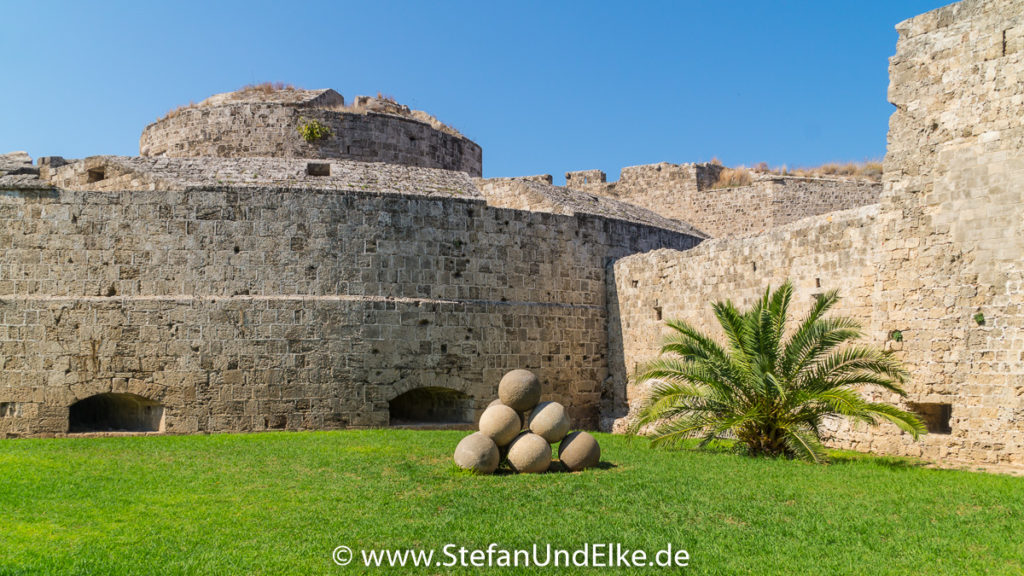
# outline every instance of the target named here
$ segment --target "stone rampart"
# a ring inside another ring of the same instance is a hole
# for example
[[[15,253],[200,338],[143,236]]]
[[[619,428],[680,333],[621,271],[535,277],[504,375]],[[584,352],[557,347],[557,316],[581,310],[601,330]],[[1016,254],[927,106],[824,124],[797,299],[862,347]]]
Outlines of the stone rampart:
[[[967,0],[907,20],[896,27],[900,35],[895,56],[890,61],[889,100],[897,107],[890,120],[880,221],[883,255],[880,270],[879,312],[887,328],[901,330],[903,340],[902,358],[912,369],[911,395],[916,402],[945,409],[943,437],[949,446],[939,457],[971,462],[1024,464],[1024,261],[1024,117],[1020,114],[1024,92],[1024,0]],[[846,446],[873,450],[887,439],[865,434],[850,437]]]
[[[881,190],[881,184],[866,181],[820,178],[806,178],[759,175],[754,183],[748,186],[717,189],[713,187],[723,167],[713,164],[680,164],[661,163],[622,168],[618,182],[608,183],[600,170],[566,173],[568,187],[613,198],[640,206],[666,217],[687,222],[711,237],[740,236],[753,235],[810,216],[877,203]]]
[[[916,444],[892,425],[866,429],[839,422],[832,429],[832,446],[927,458],[941,463],[1024,466],[1024,264],[1024,124],[1019,113],[1024,91],[1024,0],[966,0],[900,23],[897,53],[891,60],[889,98],[897,108],[891,119],[880,206],[802,220],[755,237],[709,241],[686,253],[663,251],[627,258],[616,263],[609,301],[619,304],[610,314],[612,350],[624,352],[610,363],[616,385],[639,363],[655,354],[660,331],[658,317],[680,317],[710,327],[709,302],[728,298],[746,304],[769,284],[792,278],[805,305],[814,292],[838,287],[846,298],[837,313],[853,316],[866,325],[868,341],[895,351],[911,373],[904,406],[918,411],[927,423],[930,433]],[[892,395],[870,392],[875,400],[898,401]],[[619,386],[616,398],[630,396]]]
[[[408,390],[445,388],[468,396],[470,412],[484,408],[506,369],[530,368],[541,376],[545,396],[564,403],[580,426],[596,426],[602,383],[607,378],[605,276],[608,263],[618,257],[663,246],[687,249],[699,238],[632,222],[582,214],[567,216],[489,207],[483,200],[399,194],[258,188],[212,188],[191,190],[75,191],[0,194],[0,351],[4,376],[0,383],[0,436],[63,434],[69,431],[69,406],[100,393],[148,399],[163,406],[163,431],[174,433],[377,426],[390,423],[389,402]]]
[[[637,399],[642,392],[629,382],[638,365],[657,356],[665,332],[664,319],[683,319],[723,339],[710,307],[714,301],[730,299],[738,305],[748,305],[763,294],[768,285],[778,286],[788,278],[793,281],[797,294],[793,307],[800,315],[816,294],[834,288],[840,289],[843,299],[836,311],[861,321],[872,337],[877,337],[873,317],[876,271],[880,249],[876,240],[878,204],[810,218],[774,229],[761,236],[709,240],[689,251],[661,250],[632,256],[616,261],[609,285],[610,361],[614,406],[605,406],[611,417],[625,415],[627,402]]]

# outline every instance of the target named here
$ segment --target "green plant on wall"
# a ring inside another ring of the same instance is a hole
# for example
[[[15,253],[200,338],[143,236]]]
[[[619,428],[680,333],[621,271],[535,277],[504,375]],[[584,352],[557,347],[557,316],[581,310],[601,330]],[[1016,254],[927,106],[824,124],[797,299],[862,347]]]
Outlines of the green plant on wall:
[[[979,325],[985,325],[986,322],[984,314],[981,312],[977,312],[973,317],[974,321]]]
[[[332,136],[333,132],[330,127],[315,119],[309,120],[300,118],[300,123],[297,128],[300,135],[307,143],[312,143]]]

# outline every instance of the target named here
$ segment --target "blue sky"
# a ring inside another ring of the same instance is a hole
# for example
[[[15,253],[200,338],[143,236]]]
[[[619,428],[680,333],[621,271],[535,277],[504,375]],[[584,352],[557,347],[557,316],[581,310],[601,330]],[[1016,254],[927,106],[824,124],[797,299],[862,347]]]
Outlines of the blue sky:
[[[566,170],[603,169],[613,181],[623,166],[647,163],[701,161],[717,157],[728,165],[766,163],[793,167],[883,157],[890,106],[886,101],[887,59],[895,50],[897,22],[949,2],[924,0],[839,2],[735,1],[619,2],[379,2],[375,1],[273,2],[61,2],[0,0],[3,28],[0,34],[0,152],[25,150],[34,156],[136,155],[142,128],[176,106],[255,82],[280,81],[307,88],[334,88],[347,97],[382,92],[451,124],[483,147],[485,177],[553,173],[559,181]]]

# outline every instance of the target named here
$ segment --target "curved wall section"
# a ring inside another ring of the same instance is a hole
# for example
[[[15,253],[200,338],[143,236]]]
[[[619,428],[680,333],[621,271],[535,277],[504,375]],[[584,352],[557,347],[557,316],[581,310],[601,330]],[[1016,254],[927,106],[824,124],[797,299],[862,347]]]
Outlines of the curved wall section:
[[[401,116],[373,113],[353,113],[283,104],[253,102],[188,108],[147,126],[140,139],[140,155],[145,156],[195,157],[227,157],[327,158],[386,163],[461,171],[474,176],[482,175],[482,150],[477,144],[466,138],[435,129],[429,124]],[[332,135],[312,143],[306,142],[297,131],[301,123],[316,120],[330,127]]]
[[[620,256],[659,247],[690,248],[698,238],[647,226],[585,215],[567,216],[488,207],[483,201],[365,193],[220,189],[198,191],[60,192],[47,196],[0,195],[0,354],[6,362],[0,380],[0,436],[65,434],[70,405],[96,394],[134,394],[162,405],[165,431],[172,433],[383,426],[389,424],[389,402],[406,391],[424,387],[444,387],[470,396],[478,412],[495,396],[501,374],[516,367],[535,370],[543,382],[545,398],[564,402],[579,427],[596,427],[603,383],[608,376],[605,288],[607,265]]]

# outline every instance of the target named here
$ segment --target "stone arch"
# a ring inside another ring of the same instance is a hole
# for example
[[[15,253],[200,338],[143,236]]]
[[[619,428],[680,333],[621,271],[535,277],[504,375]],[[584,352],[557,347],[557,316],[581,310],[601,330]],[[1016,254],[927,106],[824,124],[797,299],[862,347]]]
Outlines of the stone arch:
[[[80,400],[69,406],[68,423],[68,433],[119,431],[138,432],[160,432],[164,430],[164,407],[161,403],[146,397],[128,393],[101,393]]]
[[[451,388],[436,386],[424,386],[412,388],[393,397],[389,402],[389,421],[392,426],[425,425],[472,425],[475,418],[475,399],[467,393]]]
[[[452,390],[473,397],[473,383],[458,376],[451,376],[440,378],[432,374],[408,374],[386,388],[383,394],[389,401],[405,393],[418,388],[437,387]]]

